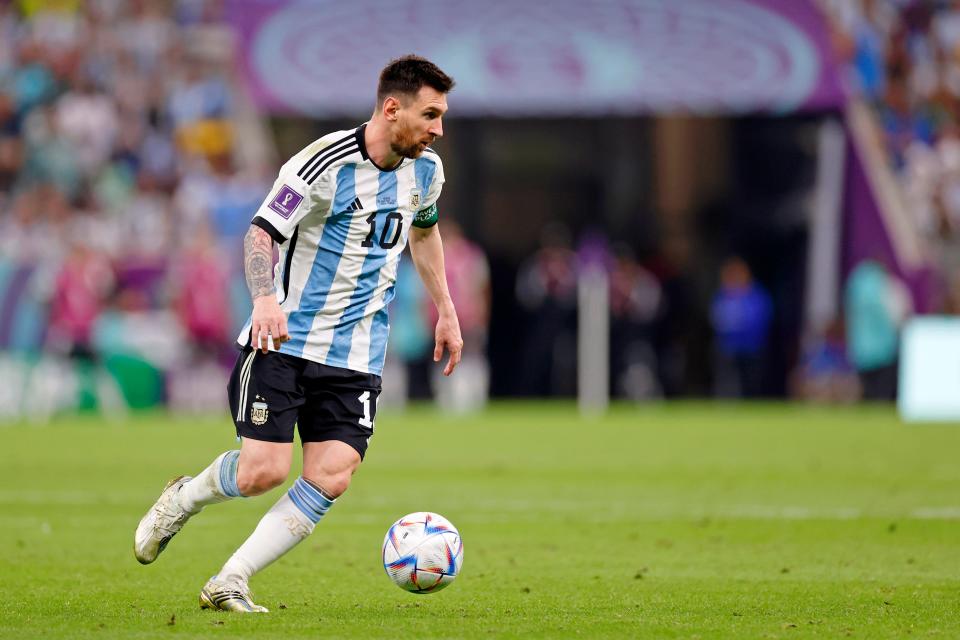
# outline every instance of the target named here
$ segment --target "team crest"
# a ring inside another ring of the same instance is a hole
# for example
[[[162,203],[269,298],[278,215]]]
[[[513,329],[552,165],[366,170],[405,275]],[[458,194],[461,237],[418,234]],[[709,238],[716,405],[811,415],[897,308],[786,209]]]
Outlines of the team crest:
[[[257,402],[252,403],[251,407],[250,416],[251,422],[255,425],[260,426],[266,423],[268,415],[268,406],[258,394],[257,398]]]
[[[420,205],[420,190],[415,188],[411,190],[410,201],[410,208],[418,208]]]

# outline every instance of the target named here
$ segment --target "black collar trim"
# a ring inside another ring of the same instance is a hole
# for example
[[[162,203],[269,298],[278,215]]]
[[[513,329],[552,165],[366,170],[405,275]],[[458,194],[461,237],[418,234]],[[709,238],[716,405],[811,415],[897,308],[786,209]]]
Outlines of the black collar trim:
[[[369,155],[365,143],[364,134],[367,123],[364,123],[357,128],[356,133],[356,138],[362,158],[371,162],[372,165],[382,172],[391,172],[395,171],[402,166],[404,162],[404,158],[395,166],[392,168],[386,168],[379,166]]]

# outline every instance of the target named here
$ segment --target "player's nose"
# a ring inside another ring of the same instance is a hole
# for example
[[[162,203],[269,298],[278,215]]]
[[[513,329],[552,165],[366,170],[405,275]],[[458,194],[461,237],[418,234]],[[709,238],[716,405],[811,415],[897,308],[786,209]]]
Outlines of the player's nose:
[[[428,130],[430,134],[438,138],[443,136],[443,132],[442,121],[438,118],[433,122]]]

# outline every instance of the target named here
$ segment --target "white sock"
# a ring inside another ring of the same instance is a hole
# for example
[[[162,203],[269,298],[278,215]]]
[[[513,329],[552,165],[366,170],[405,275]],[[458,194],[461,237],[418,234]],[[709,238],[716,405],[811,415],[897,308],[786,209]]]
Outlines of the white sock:
[[[234,579],[246,583],[250,577],[264,568],[286,553],[312,532],[315,526],[335,501],[324,496],[319,489],[300,477],[293,485],[261,519],[255,530],[226,563],[218,574],[219,579]]]
[[[192,514],[197,513],[206,505],[225,501],[241,495],[237,485],[237,467],[240,450],[233,450],[224,453],[219,456],[203,471],[184,485],[178,493],[178,500],[182,508]]]

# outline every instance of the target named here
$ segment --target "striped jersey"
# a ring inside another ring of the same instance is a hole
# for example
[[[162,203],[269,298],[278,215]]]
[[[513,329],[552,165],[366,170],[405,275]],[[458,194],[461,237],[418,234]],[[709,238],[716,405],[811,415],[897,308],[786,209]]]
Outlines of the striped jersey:
[[[370,159],[364,143],[365,124],[355,129],[328,134],[306,147],[287,162],[252,222],[269,233],[279,245],[280,258],[274,273],[278,301],[287,318],[290,340],[278,347],[281,352],[331,366],[381,375],[389,329],[387,307],[393,297],[399,259],[407,243],[410,226],[429,227],[437,222],[437,201],[445,178],[439,156],[429,148],[416,160],[406,158],[393,170],[383,170]],[[242,345],[249,344],[251,323],[249,318],[237,341]]]

